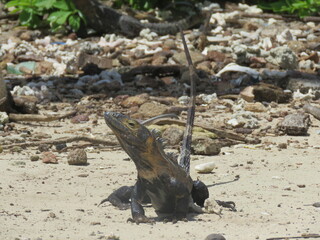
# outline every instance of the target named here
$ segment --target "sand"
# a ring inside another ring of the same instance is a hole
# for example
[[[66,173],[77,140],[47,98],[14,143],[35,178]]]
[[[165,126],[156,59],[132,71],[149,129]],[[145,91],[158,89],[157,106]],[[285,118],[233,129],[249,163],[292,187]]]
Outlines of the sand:
[[[316,120],[309,130],[310,136],[300,137],[284,136],[262,137],[262,145],[252,145],[244,144],[223,148],[219,156],[193,156],[191,164],[191,174],[194,179],[198,177],[209,186],[210,199],[234,201],[238,211],[234,212],[224,209],[221,216],[213,214],[188,215],[189,222],[165,223],[157,221],[155,225],[127,223],[127,219],[131,216],[130,210],[118,210],[108,202],[99,207],[97,204],[119,186],[135,184],[136,172],[133,162],[128,160],[124,151],[120,148],[96,147],[86,148],[89,164],[85,166],[72,166],[67,163],[67,152],[62,153],[54,152],[59,158],[59,164],[45,164],[40,161],[31,162],[29,157],[37,153],[37,149],[30,147],[19,153],[3,152],[0,156],[1,179],[0,184],[0,220],[1,224],[0,239],[113,239],[112,236],[123,239],[203,239],[212,232],[224,235],[226,239],[247,240],[286,236],[301,236],[301,234],[320,233],[320,208],[305,205],[320,201],[320,182],[319,125]],[[37,133],[46,133],[51,135],[53,139],[67,135],[91,133],[96,137],[116,140],[101,118],[96,127],[91,124],[70,124],[69,120],[46,123],[24,124],[16,123],[14,136],[19,136],[23,130],[31,130],[31,136]],[[211,174],[197,174],[193,166],[206,162],[215,162],[217,167]],[[155,218],[156,214],[151,206],[145,206],[147,217]],[[278,149],[277,143],[286,143],[290,140],[287,149]],[[237,176],[241,176],[238,181],[227,183]]]

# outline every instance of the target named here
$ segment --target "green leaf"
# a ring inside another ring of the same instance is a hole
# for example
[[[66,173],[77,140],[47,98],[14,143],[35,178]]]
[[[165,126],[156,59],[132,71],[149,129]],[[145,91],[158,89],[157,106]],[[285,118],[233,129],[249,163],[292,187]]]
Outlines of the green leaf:
[[[85,16],[83,15],[81,11],[77,10],[76,11],[77,13],[81,19],[84,23],[85,25],[87,22]]]
[[[78,31],[80,27],[81,23],[81,18],[77,15],[72,15],[68,18],[68,22],[70,26],[74,31]]]
[[[54,7],[59,9],[62,10],[66,11],[71,10],[66,0],[62,0],[64,1],[55,1],[55,3],[53,5]]]
[[[57,1],[55,0],[37,0],[37,2],[35,4],[36,7],[41,8],[48,9],[52,8],[54,4]]]
[[[27,0],[13,0],[11,1],[10,1],[6,4],[5,5],[6,8],[13,7],[29,7],[33,5],[29,3],[31,2]]]
[[[30,26],[30,22],[32,21],[33,14],[34,16],[33,12],[28,9],[23,9],[25,10],[22,10],[19,16],[19,20],[21,25],[26,26]]]
[[[48,18],[47,20],[50,22],[54,22],[61,25],[62,24],[64,24],[67,20],[67,18],[73,13],[70,11],[57,11],[52,13],[51,13]]]

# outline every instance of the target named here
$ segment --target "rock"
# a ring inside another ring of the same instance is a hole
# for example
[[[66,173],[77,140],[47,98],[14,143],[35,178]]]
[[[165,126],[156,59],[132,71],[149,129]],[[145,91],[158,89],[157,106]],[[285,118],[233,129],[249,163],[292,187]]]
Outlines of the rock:
[[[123,107],[128,108],[135,106],[139,106],[148,101],[150,97],[149,96],[148,94],[144,93],[139,95],[133,96],[132,96],[125,98],[122,102],[121,100],[119,104]]]
[[[0,124],[3,125],[9,122],[9,117],[7,113],[5,112],[0,112]]]
[[[167,128],[162,134],[162,138],[164,138],[165,139],[167,144],[171,146],[174,146],[179,144],[183,137],[184,133],[184,131],[180,128],[172,126],[172,127]]]
[[[68,157],[68,164],[71,165],[87,165],[87,155],[84,149],[75,149],[69,153],[67,159]]]
[[[32,155],[30,158],[31,161],[38,161],[40,157],[37,155]]]
[[[42,162],[48,164],[46,163],[51,163],[55,164],[58,163],[58,159],[57,159],[56,155],[55,155],[51,152],[43,152],[42,155],[41,160],[42,158]]]
[[[185,52],[183,51],[181,52],[176,52],[173,56],[172,58],[178,63],[185,66],[187,65],[187,61],[185,56]],[[205,56],[202,54],[198,52],[192,51],[190,51],[191,59],[192,59],[194,63],[199,62],[201,62],[205,60]]]
[[[13,100],[16,106],[19,110],[19,112],[24,113],[30,114],[34,114],[38,113],[37,102],[39,101],[37,97],[33,96],[25,96],[21,95],[19,96],[13,96]]]
[[[283,91],[281,88],[274,85],[262,83],[258,85],[253,87],[253,90],[254,100],[261,102],[268,102],[287,103],[292,99],[292,93],[289,91]]]
[[[252,112],[266,112],[267,110],[267,108],[261,103],[259,102],[255,102],[257,103],[245,103],[244,108],[244,110]]]
[[[279,66],[283,69],[296,69],[298,66],[297,56],[295,54],[289,47],[285,46],[280,46],[282,47],[277,47],[270,50],[270,55],[267,59],[269,62]]]
[[[195,166],[195,170],[199,173],[208,173],[212,172],[212,170],[216,168],[216,166],[214,162],[208,162],[210,163],[206,163],[200,164]]]
[[[294,41],[289,41],[286,43],[290,49],[294,51],[297,54],[302,52],[305,51],[306,47],[306,44],[305,43],[301,41],[297,41],[293,40]]]
[[[163,49],[167,50],[176,49],[177,49],[176,43],[175,40],[171,39],[166,39],[163,44]]]
[[[221,147],[218,143],[218,142],[208,137],[202,136],[194,136],[192,140],[191,149],[193,154],[206,155],[215,155],[219,154],[221,150]]]
[[[206,240],[226,240],[226,239],[223,235],[217,234],[212,234],[208,235],[205,239]]]
[[[305,114],[297,113],[295,114],[290,114],[285,117],[278,125],[278,129],[284,132],[289,135],[302,136],[308,135],[307,134],[307,132],[310,125],[310,118],[308,114]]]
[[[145,117],[149,118],[152,117],[160,115],[166,113],[168,108],[166,105],[157,102],[151,101],[153,102],[147,102],[141,105],[138,111],[138,113]]]
[[[320,79],[318,76],[306,74],[302,74],[300,77],[299,75],[297,76],[289,77],[287,87],[288,90],[295,91],[299,90],[304,93],[305,93],[310,89],[316,90],[320,89]]]
[[[86,114],[80,114],[82,115],[78,115],[74,117],[71,119],[71,123],[75,124],[78,123],[83,123],[89,121],[89,116]]]
[[[312,105],[310,104],[306,104],[303,106],[303,110],[307,113],[311,114],[312,115],[317,119],[320,120],[320,108]]]
[[[226,58],[226,57],[225,53],[220,52],[216,51],[208,51],[207,56],[208,60],[216,62],[224,62]]]
[[[241,98],[242,98],[248,102],[253,102],[254,98],[255,97],[253,93],[253,88],[254,90],[253,86],[249,86],[247,87],[240,92],[240,94]]]
[[[223,236],[219,234],[212,234],[208,235],[205,239],[206,240],[225,240],[227,239]]]
[[[50,148],[50,145],[46,144],[41,144],[38,146],[38,150],[41,152],[48,152]]]
[[[57,151],[61,151],[63,149],[67,147],[66,143],[59,143],[61,144],[56,144],[55,147]]]

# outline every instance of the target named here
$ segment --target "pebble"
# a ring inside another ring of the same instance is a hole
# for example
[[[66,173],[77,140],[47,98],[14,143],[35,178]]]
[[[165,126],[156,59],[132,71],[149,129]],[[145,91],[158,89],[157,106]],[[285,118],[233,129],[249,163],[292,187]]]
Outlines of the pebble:
[[[9,122],[9,117],[7,113],[5,112],[0,112],[0,124],[3,125]]]
[[[180,128],[172,126],[172,127],[167,128],[163,133],[162,136],[163,139],[165,139],[167,144],[171,146],[178,145],[182,139],[183,137],[184,131]]]
[[[216,168],[216,164],[213,162],[208,162],[210,163],[206,163],[200,164],[195,166],[195,170],[199,173],[208,173],[212,172],[212,170]]]
[[[57,159],[56,155],[51,152],[44,152],[43,151],[42,156],[41,158],[43,163],[51,163],[55,164],[58,163],[58,159]]]
[[[78,115],[74,117],[71,119],[71,123],[75,124],[78,123],[84,123],[88,121],[89,121],[89,116],[86,114],[82,114]]]
[[[221,147],[218,142],[209,137],[200,135],[198,136],[194,136],[192,140],[191,148],[193,153],[195,154],[202,155],[216,155],[220,153],[221,149]]]
[[[40,157],[37,155],[32,155],[30,158],[31,161],[38,161]]]
[[[141,105],[138,111],[138,113],[145,117],[149,118],[164,114],[165,113],[167,112],[168,108],[166,105],[153,101],[149,102],[147,102]]]
[[[68,164],[71,165],[87,165],[87,155],[84,149],[76,149],[72,151],[68,154],[67,160],[68,158]]]
[[[244,106],[244,110],[252,112],[266,112],[267,110],[267,109],[262,103],[258,102],[254,103],[246,103]]]
[[[135,106],[139,106],[148,101],[150,97],[149,96],[149,95],[144,93],[144,94],[137,95],[128,97],[126,98],[122,101],[119,104],[123,107],[127,108]]]
[[[212,234],[208,235],[205,239],[206,240],[226,240],[226,239],[223,235],[219,234]]]

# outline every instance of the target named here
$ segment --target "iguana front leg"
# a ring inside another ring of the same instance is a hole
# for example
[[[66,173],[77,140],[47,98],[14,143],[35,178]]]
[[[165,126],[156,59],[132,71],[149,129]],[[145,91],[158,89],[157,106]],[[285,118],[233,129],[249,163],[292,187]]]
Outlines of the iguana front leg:
[[[145,216],[145,213],[143,208],[141,204],[145,196],[145,189],[142,183],[138,180],[136,183],[132,192],[131,199],[131,208],[132,218],[129,218],[128,221],[138,223],[136,224],[143,223],[154,223],[155,221],[150,219]]]

